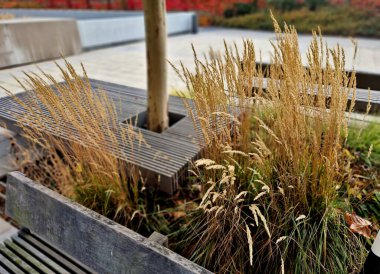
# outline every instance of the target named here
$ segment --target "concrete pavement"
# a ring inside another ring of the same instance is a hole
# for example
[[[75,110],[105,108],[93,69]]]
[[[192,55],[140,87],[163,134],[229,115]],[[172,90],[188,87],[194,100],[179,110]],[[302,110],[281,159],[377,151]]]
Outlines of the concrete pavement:
[[[144,41],[135,43],[123,45],[86,52],[66,58],[79,70],[81,61],[84,65],[90,78],[92,78],[142,88],[146,88],[146,68],[145,45]],[[270,42],[275,37],[273,32],[243,30],[219,28],[201,28],[198,34],[190,34],[168,37],[168,60],[178,65],[181,60],[186,67],[193,68],[193,54],[191,48],[192,43],[200,56],[203,53],[208,52],[211,46],[214,50],[223,50],[223,44],[224,40],[231,45],[234,41],[240,46],[242,43],[242,38],[248,38],[253,40],[256,48],[257,54],[261,53],[263,61],[269,61],[272,51]],[[360,38],[357,39],[359,47],[355,66],[357,70],[363,70],[371,72],[380,72],[380,40]],[[12,75],[23,78],[22,71],[33,72],[38,72],[35,64],[23,66],[8,69],[0,70],[0,84],[14,92],[17,92],[22,90],[12,77]],[[354,53],[352,43],[349,38],[335,37],[325,37],[327,44],[332,47],[338,43],[346,50],[347,69],[351,69],[353,65],[351,61]],[[59,71],[55,66],[52,61],[37,63],[41,69],[55,76],[60,77]],[[170,67],[169,76],[169,85],[171,89],[180,88],[184,86],[173,70]],[[307,48],[311,39],[311,35],[299,35],[299,46],[305,60]],[[6,93],[0,93],[1,97]]]

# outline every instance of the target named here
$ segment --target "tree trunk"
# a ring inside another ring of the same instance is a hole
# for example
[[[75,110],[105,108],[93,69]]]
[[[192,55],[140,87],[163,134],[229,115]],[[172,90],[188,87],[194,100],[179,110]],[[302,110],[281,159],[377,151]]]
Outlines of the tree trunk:
[[[144,0],[144,14],[145,22],[146,44],[147,59],[148,97],[147,121],[148,129],[155,132],[162,132],[167,128],[169,123],[168,112],[167,72],[166,49],[166,11],[165,0]]]
[[[123,10],[127,10],[128,4],[128,0],[120,0],[121,5],[121,9]]]

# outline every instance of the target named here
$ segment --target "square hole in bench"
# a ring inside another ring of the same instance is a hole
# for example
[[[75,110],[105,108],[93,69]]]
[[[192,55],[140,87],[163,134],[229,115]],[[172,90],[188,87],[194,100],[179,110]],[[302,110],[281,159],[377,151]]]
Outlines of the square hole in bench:
[[[147,111],[143,111],[134,116],[127,120],[123,121],[123,123],[131,123],[131,124],[143,129],[147,129]],[[177,113],[171,112],[169,112],[169,128],[173,126],[173,125],[177,123],[181,120],[186,117],[185,115]]]

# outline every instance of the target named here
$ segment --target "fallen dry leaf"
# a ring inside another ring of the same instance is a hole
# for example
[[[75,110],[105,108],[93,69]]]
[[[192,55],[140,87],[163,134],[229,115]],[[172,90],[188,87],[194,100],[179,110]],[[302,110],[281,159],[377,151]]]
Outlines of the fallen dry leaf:
[[[345,219],[350,229],[353,233],[357,233],[364,236],[364,237],[369,238],[371,237],[371,229],[372,223],[365,219],[360,217],[353,212],[352,214],[346,211],[345,215]]]
[[[174,218],[174,219],[178,219],[183,217],[186,216],[186,212],[184,211],[175,211],[177,212],[173,212],[172,215]]]

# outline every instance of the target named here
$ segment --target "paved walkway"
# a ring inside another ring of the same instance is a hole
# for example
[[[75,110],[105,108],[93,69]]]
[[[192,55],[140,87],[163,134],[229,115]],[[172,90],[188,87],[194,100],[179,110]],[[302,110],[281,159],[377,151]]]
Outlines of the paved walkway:
[[[0,244],[3,243],[3,242],[16,234],[18,230],[16,228],[6,221],[4,219],[0,218]]]
[[[84,65],[90,78],[102,80],[142,88],[146,88],[146,69],[145,46],[144,42],[134,43],[91,51],[67,58],[78,69],[81,61]],[[196,35],[192,34],[170,37],[168,40],[168,59],[176,65],[181,61],[188,67],[193,67],[193,56],[191,48],[192,43],[199,54],[207,52],[211,46],[214,50],[222,50],[224,40],[229,44],[235,42],[240,46],[242,43],[242,38],[249,38],[253,40],[256,47],[257,53],[261,52],[263,61],[269,61],[271,52],[272,53],[270,41],[274,39],[274,33],[270,32],[215,28],[204,28]],[[380,72],[380,40],[362,38],[357,40],[359,45],[357,56],[356,69],[363,70],[375,72]],[[22,90],[11,76],[23,77],[22,71],[29,71],[38,72],[36,65],[28,65],[9,69],[0,70],[0,84],[14,92]],[[353,47],[350,38],[330,37],[326,37],[327,44],[332,47],[338,42],[346,51],[347,69],[352,68]],[[55,76],[59,77],[59,72],[51,60],[37,64],[41,69]],[[169,78],[169,86],[172,92],[176,88],[180,88],[184,86],[170,67]],[[300,35],[299,40],[300,49],[305,56],[308,45],[311,39],[311,35]],[[0,93],[0,96],[4,96],[4,93]]]

